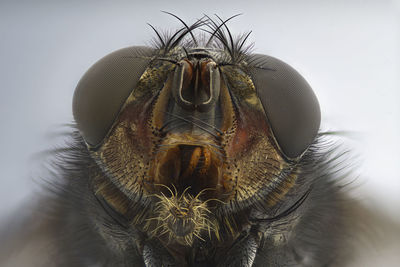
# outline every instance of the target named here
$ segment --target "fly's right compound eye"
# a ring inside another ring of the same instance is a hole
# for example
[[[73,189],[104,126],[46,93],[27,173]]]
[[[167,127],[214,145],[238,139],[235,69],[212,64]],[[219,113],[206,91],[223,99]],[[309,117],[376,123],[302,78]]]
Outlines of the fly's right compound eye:
[[[259,98],[262,104],[276,140],[281,150],[286,157],[290,159],[295,159],[301,156],[304,152],[314,140],[319,129],[320,123],[320,108],[316,97],[310,86],[302,76],[297,71],[287,64],[275,58],[264,55],[256,54],[250,56],[249,62],[252,62],[253,66],[249,72],[254,84]]]
[[[150,59],[155,50],[149,47],[137,46],[118,50],[104,57],[94,64],[84,75],[79,82],[76,88],[73,99],[73,114],[79,130],[87,144],[92,147],[99,145],[108,133],[126,100],[138,82],[141,76],[149,65]]]

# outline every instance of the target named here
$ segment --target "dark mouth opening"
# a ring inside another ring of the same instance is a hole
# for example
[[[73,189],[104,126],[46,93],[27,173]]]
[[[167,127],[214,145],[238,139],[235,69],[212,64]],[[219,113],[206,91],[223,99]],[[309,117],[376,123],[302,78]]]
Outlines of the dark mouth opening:
[[[171,189],[175,188],[179,196],[186,190],[186,193],[196,196],[201,193],[200,199],[210,197],[215,194],[219,184],[219,180],[221,165],[221,161],[211,147],[196,145],[178,144],[164,151],[159,152],[156,158],[157,165],[155,169],[154,178],[156,184],[161,184]],[[171,194],[166,188],[161,188],[162,192],[167,196]]]

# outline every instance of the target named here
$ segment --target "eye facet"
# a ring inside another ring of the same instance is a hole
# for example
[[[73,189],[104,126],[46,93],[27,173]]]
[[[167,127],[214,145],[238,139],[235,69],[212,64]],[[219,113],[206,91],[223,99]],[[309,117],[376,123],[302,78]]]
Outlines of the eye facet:
[[[320,108],[316,97],[310,86],[302,76],[295,70],[287,64],[275,58],[268,56],[259,54],[255,54],[250,56],[249,62],[251,62],[250,75],[253,81],[258,95],[262,104],[276,140],[280,148],[287,158],[294,159],[302,155],[302,154],[314,140],[317,134],[320,124]]]
[[[134,46],[118,50],[102,58],[91,67],[80,80],[76,88],[73,99],[73,114],[79,130],[87,143],[93,147],[100,144],[112,126],[114,121],[130,93],[134,88],[147,67],[154,52],[154,49],[142,46]]]

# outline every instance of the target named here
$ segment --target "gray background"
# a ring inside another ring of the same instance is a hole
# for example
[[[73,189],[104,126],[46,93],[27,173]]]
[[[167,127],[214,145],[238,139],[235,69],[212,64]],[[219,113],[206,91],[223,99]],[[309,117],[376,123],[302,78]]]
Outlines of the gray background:
[[[173,30],[180,25],[177,20],[159,11],[164,10],[174,13],[189,23],[205,14],[212,15],[216,13],[224,18],[239,13],[244,14],[228,24],[234,34],[253,30],[250,41],[255,43],[254,52],[269,54],[285,61],[297,69],[310,83],[319,99],[322,111],[323,130],[343,130],[352,132],[343,142],[354,151],[357,181],[354,194],[363,201],[385,212],[400,222],[400,104],[400,22],[399,1],[220,1],[0,1],[0,126],[0,221],[36,193],[43,167],[42,158],[36,153],[60,143],[60,138],[53,137],[66,128],[61,125],[72,121],[71,102],[74,89],[81,76],[94,62],[111,51],[127,46],[149,44],[154,35],[147,22],[160,29]]]

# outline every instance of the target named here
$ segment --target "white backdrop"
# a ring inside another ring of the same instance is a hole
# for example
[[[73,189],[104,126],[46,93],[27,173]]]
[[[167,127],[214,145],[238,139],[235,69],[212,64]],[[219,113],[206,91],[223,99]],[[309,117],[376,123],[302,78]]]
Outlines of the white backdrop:
[[[72,122],[71,102],[74,89],[81,76],[94,62],[111,51],[127,46],[149,44],[154,35],[147,22],[161,29],[176,29],[180,24],[177,20],[159,11],[164,10],[174,13],[189,23],[205,14],[217,14],[225,18],[238,13],[244,14],[232,20],[229,26],[233,33],[241,33],[252,30],[250,41],[256,42],[254,52],[267,54],[282,59],[297,69],[310,83],[319,99],[322,111],[322,128],[332,130],[344,130],[353,132],[350,143],[355,154],[361,154],[356,161],[358,167],[357,196],[400,221],[400,104],[400,1],[377,1],[346,0],[340,1],[172,1],[16,1],[0,0],[0,166],[2,172],[0,178],[0,220],[31,196],[41,168],[39,157],[35,153],[54,146],[56,141],[51,134],[59,130],[61,124]]]

